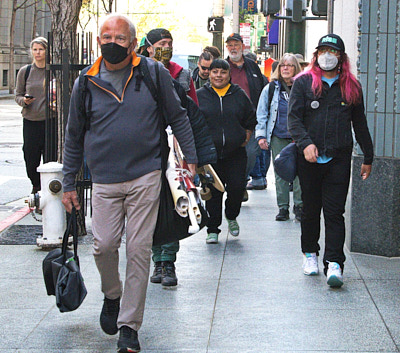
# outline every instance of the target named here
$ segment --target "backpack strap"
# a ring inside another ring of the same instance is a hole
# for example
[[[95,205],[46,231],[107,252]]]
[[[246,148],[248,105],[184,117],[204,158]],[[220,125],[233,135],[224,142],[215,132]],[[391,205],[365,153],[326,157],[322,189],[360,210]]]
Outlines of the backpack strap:
[[[156,85],[151,76],[148,66],[146,58],[141,56],[141,60],[139,66],[141,78],[146,85],[153,97],[157,104],[159,115],[162,120],[163,124],[163,130],[167,125],[166,120],[163,111],[163,103],[162,96],[160,92],[160,85],[159,68],[158,64],[155,65],[156,81]]]
[[[29,77],[32,66],[32,64],[28,64],[26,69],[24,79],[25,77],[25,85],[24,90],[26,93],[26,84],[28,77]]]
[[[142,56],[140,56],[141,58],[139,66],[140,74],[141,78],[144,82],[152,95],[154,99],[157,103],[158,106],[160,102],[159,102],[158,96],[162,97],[159,94],[159,68],[157,63],[155,66],[157,85],[155,85],[151,77],[146,58]]]
[[[268,111],[270,110],[270,106],[273,98],[275,87],[275,83],[276,82],[272,81],[269,83],[268,92]]]
[[[91,107],[92,105],[92,98],[90,93],[87,89],[87,85],[88,79],[86,75],[87,71],[92,67],[90,65],[82,70],[79,76],[78,87],[78,99],[79,101],[78,106],[78,110],[81,117],[85,118],[85,128],[87,131],[90,130],[90,119],[92,115]],[[88,106],[86,110],[85,104],[87,94],[88,96]]]

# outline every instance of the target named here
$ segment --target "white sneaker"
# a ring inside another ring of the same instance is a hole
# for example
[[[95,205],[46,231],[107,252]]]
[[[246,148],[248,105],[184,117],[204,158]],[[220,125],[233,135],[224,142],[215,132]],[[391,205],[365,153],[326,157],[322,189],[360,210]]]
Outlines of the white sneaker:
[[[343,280],[342,269],[341,269],[339,264],[335,262],[330,262],[328,263],[327,276],[327,284],[332,287],[341,287],[343,284]]]
[[[303,271],[305,275],[316,275],[319,273],[318,262],[318,258],[316,254],[317,253],[304,253],[303,264]]]

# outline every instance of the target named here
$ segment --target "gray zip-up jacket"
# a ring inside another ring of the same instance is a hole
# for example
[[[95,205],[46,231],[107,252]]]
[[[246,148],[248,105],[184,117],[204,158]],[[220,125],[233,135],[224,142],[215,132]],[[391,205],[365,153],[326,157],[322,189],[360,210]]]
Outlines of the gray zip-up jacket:
[[[70,108],[65,138],[63,166],[64,179],[63,184],[65,192],[75,190],[75,178],[81,166],[84,153],[91,173],[93,182],[103,184],[117,183],[136,179],[155,170],[161,169],[161,161],[159,115],[156,102],[143,80],[137,78],[140,74],[137,68],[141,60],[147,60],[147,64],[154,83],[156,84],[155,64],[159,66],[160,90],[164,104],[165,116],[177,139],[188,163],[197,163],[197,159],[192,132],[186,111],[181,105],[173,85],[171,76],[162,64],[146,58],[140,58],[132,53],[132,66],[123,79],[123,90],[121,98],[112,85],[98,77],[101,61],[101,56],[86,74],[88,78],[87,91],[85,105],[87,109],[89,94],[91,98],[91,112],[90,129],[85,131],[85,118],[80,116],[78,92],[79,80],[75,81],[70,103]]]

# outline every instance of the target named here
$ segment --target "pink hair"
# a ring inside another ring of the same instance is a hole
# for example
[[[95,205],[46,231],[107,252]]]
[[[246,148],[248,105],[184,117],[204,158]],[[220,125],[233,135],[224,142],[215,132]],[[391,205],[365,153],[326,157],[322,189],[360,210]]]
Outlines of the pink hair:
[[[348,57],[346,53],[341,53],[341,56],[339,66],[339,83],[341,91],[342,96],[348,104],[353,105],[361,102],[361,87],[355,76],[351,73],[350,69],[350,65]],[[313,58],[310,64],[306,69],[307,70],[301,72],[296,78],[307,74],[312,76],[312,89],[315,95],[318,97],[321,95],[323,87],[322,81],[322,77],[323,71],[319,66],[317,61],[317,57],[318,51],[314,51]]]

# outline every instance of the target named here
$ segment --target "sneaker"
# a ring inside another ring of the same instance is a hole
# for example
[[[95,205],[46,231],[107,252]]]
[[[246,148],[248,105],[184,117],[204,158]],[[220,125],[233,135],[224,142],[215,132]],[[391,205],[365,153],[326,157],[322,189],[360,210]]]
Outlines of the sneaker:
[[[305,275],[316,275],[319,273],[318,264],[318,258],[316,253],[304,253],[303,264],[303,271]]]
[[[244,190],[244,192],[242,202],[247,202],[249,198],[249,196],[247,190]]]
[[[339,264],[335,262],[330,262],[328,263],[327,276],[327,284],[332,287],[341,287],[343,284],[343,280],[342,269],[341,269]]]
[[[162,262],[162,277],[161,282],[162,286],[166,287],[170,287],[177,286],[177,281],[178,283],[177,277],[175,271],[175,266],[173,262],[171,261],[165,261],[167,262]]]
[[[227,219],[229,232],[232,236],[238,236],[240,231],[239,225],[235,218],[235,220],[231,220]]]
[[[120,308],[120,298],[112,300],[105,297],[104,300],[103,306],[100,317],[100,325],[102,329],[105,333],[110,335],[114,335],[118,332],[117,321],[118,316]]]
[[[300,222],[301,222],[302,212],[302,206],[295,206],[297,205],[293,206],[293,212],[295,215],[295,219]]]
[[[122,326],[120,329],[120,334],[117,346],[118,346],[118,348],[117,352],[122,353],[133,353],[140,352],[140,344],[139,344],[137,331],[127,326]]]
[[[284,221],[289,220],[289,211],[287,209],[281,208],[280,207],[278,215],[276,215],[276,221]]]
[[[162,265],[161,261],[159,262],[155,262],[154,265],[154,269],[153,274],[150,278],[150,282],[153,283],[161,283],[162,273]]]
[[[218,242],[218,234],[216,233],[209,233],[207,234],[206,243],[209,244],[217,244]]]

